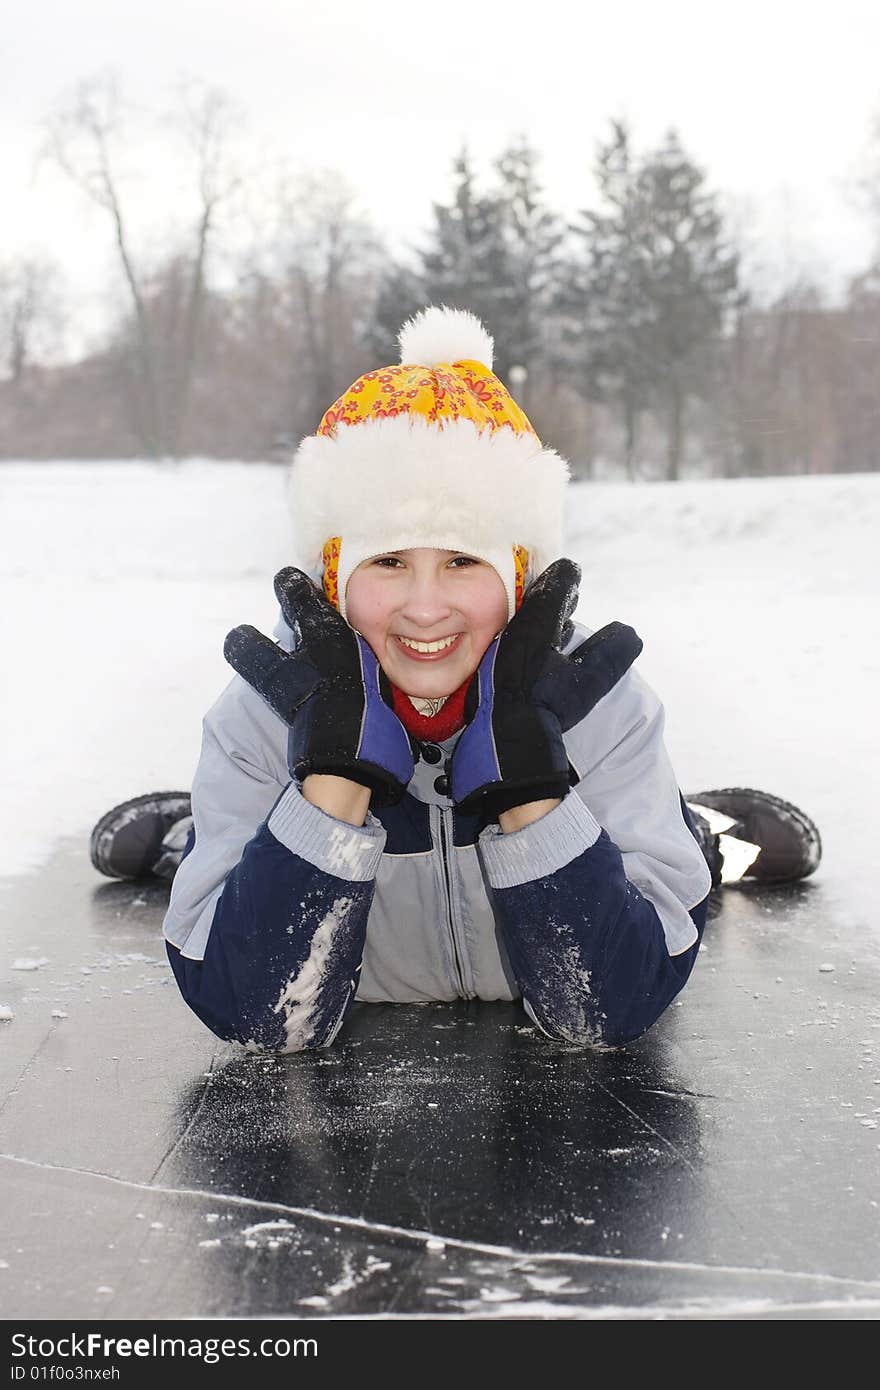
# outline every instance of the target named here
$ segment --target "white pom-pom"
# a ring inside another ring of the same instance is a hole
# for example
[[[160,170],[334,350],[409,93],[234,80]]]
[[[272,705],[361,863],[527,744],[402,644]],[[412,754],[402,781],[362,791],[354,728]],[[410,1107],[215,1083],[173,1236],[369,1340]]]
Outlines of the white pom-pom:
[[[432,367],[441,364],[449,364],[462,360],[475,360],[492,369],[494,344],[491,336],[477,317],[468,311],[441,306],[430,306],[420,311],[404,324],[398,335],[401,363]]]

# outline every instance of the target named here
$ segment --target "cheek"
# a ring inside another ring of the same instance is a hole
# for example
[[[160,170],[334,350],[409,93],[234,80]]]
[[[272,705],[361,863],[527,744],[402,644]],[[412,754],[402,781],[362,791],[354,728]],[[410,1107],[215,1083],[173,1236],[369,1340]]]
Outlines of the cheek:
[[[488,634],[487,643],[506,626],[508,619],[508,603],[506,591],[502,582],[498,576],[493,574],[480,588],[479,592],[474,595],[472,614],[474,625],[482,634]]]
[[[381,588],[371,583],[368,576],[357,573],[351,577],[346,590],[346,617],[349,625],[358,630],[367,640],[383,633],[387,628],[389,613],[388,595],[383,594]]]

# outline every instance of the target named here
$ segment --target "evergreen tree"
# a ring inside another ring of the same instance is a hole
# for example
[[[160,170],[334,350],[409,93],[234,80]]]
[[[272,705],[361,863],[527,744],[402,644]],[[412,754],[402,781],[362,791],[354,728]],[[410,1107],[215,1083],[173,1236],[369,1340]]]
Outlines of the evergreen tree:
[[[674,131],[669,132],[663,145],[640,165],[636,191],[637,204],[645,212],[644,239],[652,313],[648,339],[655,368],[654,399],[665,419],[668,439],[667,466],[669,479],[678,479],[683,446],[685,409],[688,397],[711,398],[717,378],[720,347],[732,313],[744,303],[738,284],[738,254],[725,244],[722,221],[715,197],[704,188],[704,174],[687,158]]]
[[[494,164],[498,179],[495,201],[504,254],[499,263],[504,276],[495,285],[493,331],[496,335],[495,372],[506,380],[511,366],[517,364],[526,367],[532,385],[542,382],[547,376],[547,340],[554,285],[560,271],[560,247],[565,233],[561,220],[545,205],[537,175],[539,156],[522,135],[501,154]]]
[[[610,140],[598,149],[594,171],[604,211],[584,210],[571,229],[583,244],[583,255],[575,258],[565,282],[560,287],[558,303],[567,320],[564,340],[570,344],[572,371],[589,398],[607,402],[619,411],[625,435],[625,463],[628,476],[634,477],[639,414],[647,407],[654,370],[646,332],[650,319],[645,269],[640,244],[640,229],[644,218],[638,203],[637,179],[627,127],[614,121]]]
[[[381,273],[364,339],[368,360],[383,365],[396,363],[399,358],[398,334],[401,326],[429,301],[421,273],[399,261],[392,261]]]
[[[498,287],[504,253],[496,199],[478,194],[469,156],[464,148],[453,162],[453,196],[448,204],[433,202],[433,222],[426,245],[416,250],[413,265],[394,259],[381,274],[365,335],[365,345],[371,357],[384,364],[398,361],[397,335],[402,324],[427,304],[443,304],[472,311],[485,322],[491,333],[496,305],[501,299]]]
[[[427,247],[421,253],[421,274],[428,302],[470,310],[481,320],[494,335],[498,307],[503,299],[503,288],[508,278],[506,250],[502,233],[499,201],[496,195],[478,193],[468,151],[463,149],[453,163],[453,197],[450,204],[433,203],[434,224]]]
[[[687,157],[673,131],[658,150],[639,160],[632,153],[627,125],[615,121],[609,141],[599,148],[595,169],[603,210],[585,211],[572,229],[583,240],[584,252],[561,299],[569,318],[569,339],[575,341],[575,359],[589,393],[618,407],[624,428],[627,472],[634,477],[639,415],[652,407],[662,415],[667,431],[667,473],[673,480],[680,475],[687,399],[712,396],[719,347],[730,315],[744,302],[738,287],[738,255],[725,245],[721,218],[714,196],[704,188],[704,175]]]
[[[546,320],[558,248],[564,234],[560,221],[544,205],[537,177],[538,153],[520,136],[494,161],[495,183],[490,191],[479,190],[469,154],[464,148],[453,161],[453,191],[449,203],[433,203],[433,225],[415,271],[395,265],[384,278],[377,306],[374,340],[390,346],[399,323],[421,305],[432,303],[467,309],[481,319],[497,343],[494,370],[505,381],[512,365],[526,366],[530,379],[540,380],[544,372]]]

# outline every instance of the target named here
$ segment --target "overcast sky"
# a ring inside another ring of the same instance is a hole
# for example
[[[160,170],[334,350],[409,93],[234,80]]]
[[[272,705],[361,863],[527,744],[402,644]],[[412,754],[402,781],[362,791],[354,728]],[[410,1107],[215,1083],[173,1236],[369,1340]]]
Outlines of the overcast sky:
[[[417,238],[434,198],[446,196],[451,155],[466,139],[481,169],[512,135],[523,130],[543,155],[543,180],[550,204],[567,213],[584,204],[595,145],[615,114],[630,119],[638,149],[656,143],[672,124],[754,246],[753,259],[775,272],[804,266],[836,283],[867,260],[872,236],[846,192],[865,157],[872,122],[880,115],[880,5],[877,1],[743,0],[724,6],[689,0],[620,0],[605,6],[550,0],[527,7],[502,0],[383,6],[346,0],[170,0],[32,0],[6,10],[0,38],[0,155],[4,210],[0,228],[0,258],[33,247],[62,258],[75,287],[96,283],[109,250],[109,229],[48,166],[32,172],[42,119],[79,81],[105,69],[117,70],[126,93],[149,108],[159,108],[176,79],[186,74],[227,89],[248,114],[241,141],[295,167],[332,166],[347,176],[376,225],[398,242]],[[175,197],[174,184],[154,168],[140,224],[157,223]]]

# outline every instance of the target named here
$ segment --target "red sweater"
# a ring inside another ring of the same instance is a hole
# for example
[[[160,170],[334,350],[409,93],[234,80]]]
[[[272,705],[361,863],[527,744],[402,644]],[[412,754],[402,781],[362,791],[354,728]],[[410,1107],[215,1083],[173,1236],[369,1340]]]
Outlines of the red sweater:
[[[465,724],[464,708],[465,696],[471,678],[469,676],[457,690],[450,695],[436,715],[430,716],[419,713],[408,696],[392,684],[394,711],[407,731],[422,742],[439,742],[448,738]]]

